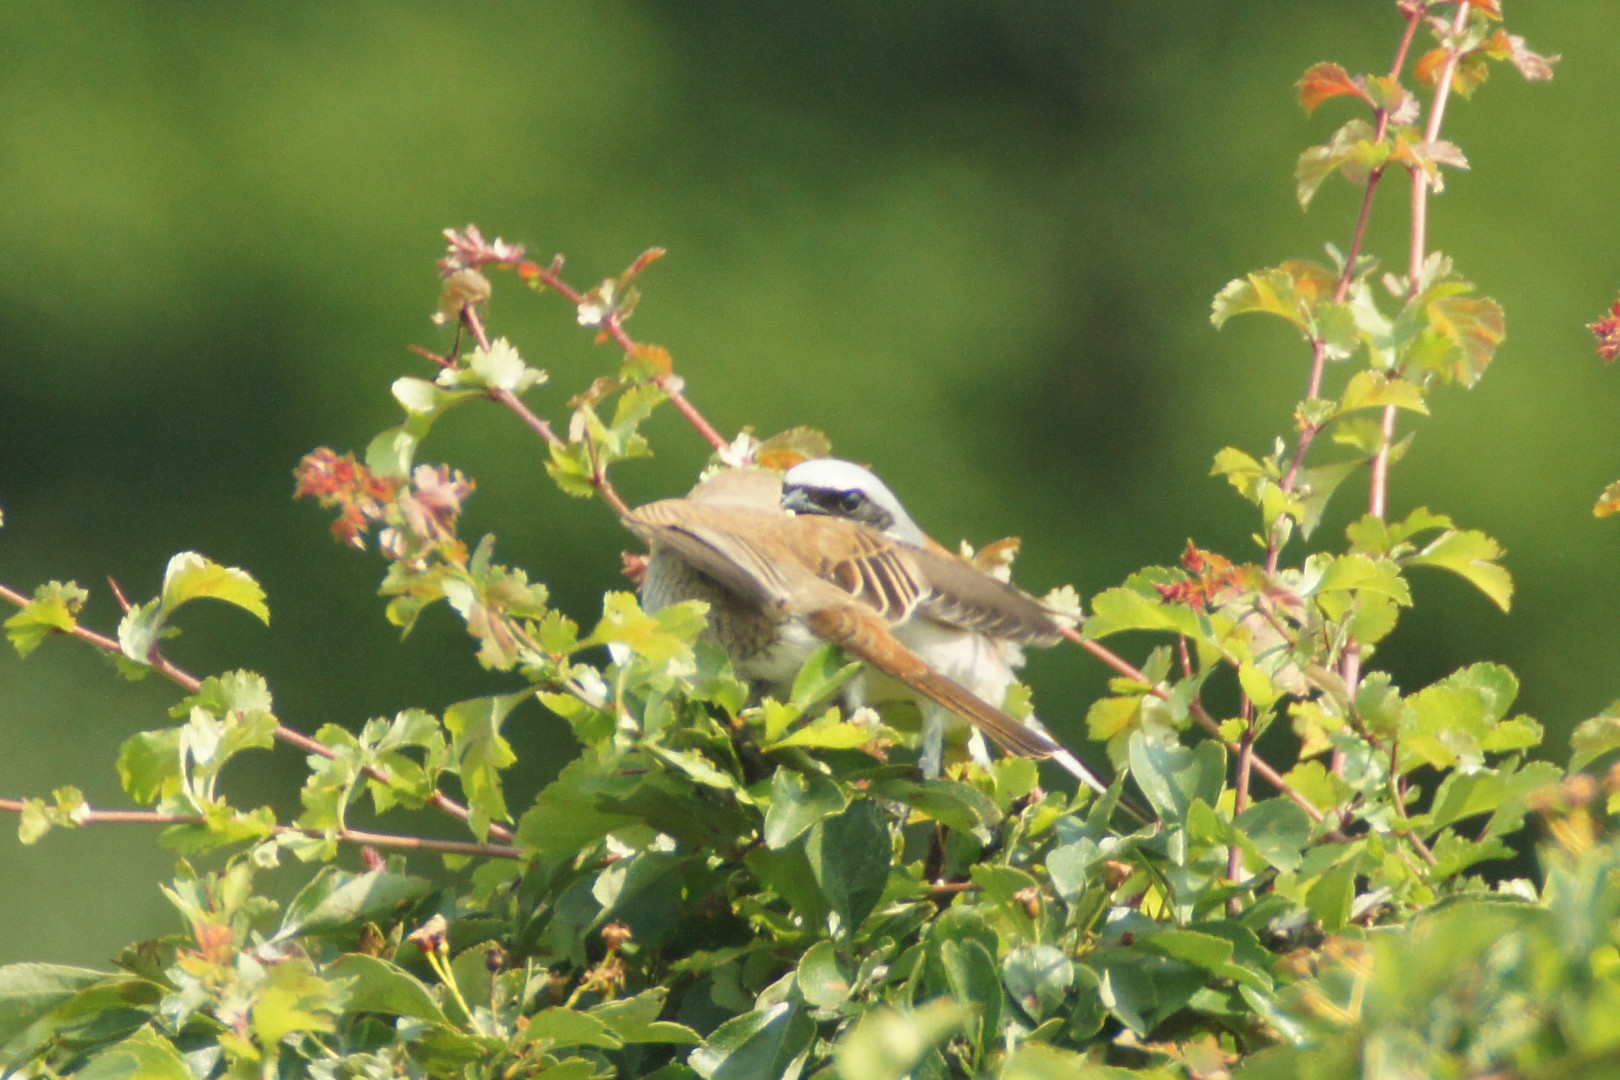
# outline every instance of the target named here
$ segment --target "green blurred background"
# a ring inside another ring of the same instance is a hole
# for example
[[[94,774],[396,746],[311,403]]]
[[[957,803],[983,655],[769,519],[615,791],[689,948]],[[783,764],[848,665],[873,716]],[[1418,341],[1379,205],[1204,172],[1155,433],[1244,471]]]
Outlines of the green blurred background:
[[[92,587],[91,625],[115,624],[108,574],[135,598],[152,595],[168,555],[188,548],[251,570],[270,592],[271,628],[218,604],[188,609],[169,655],[200,674],[248,665],[270,677],[282,719],[305,730],[510,687],[479,669],[457,621],[438,611],[401,645],[373,595],[382,562],[334,545],[323,514],[290,501],[292,465],[315,445],[357,449],[396,417],[389,381],[426,368],[404,346],[446,341],[432,324],[440,228],[467,224],[568,257],[571,280],[589,285],[656,244],[671,254],[647,274],[633,332],[671,348],[698,404],[723,430],[821,426],[844,455],[872,462],[941,539],[1026,538],[1019,579],[1036,591],[1070,580],[1089,596],[1144,564],[1172,562],[1187,539],[1246,558],[1255,515],[1208,468],[1223,444],[1265,453],[1303,390],[1306,349],[1275,319],[1209,327],[1208,300],[1232,276],[1346,240],[1357,196],[1337,183],[1303,216],[1292,199],[1293,157],[1350,114],[1341,102],[1308,121],[1293,102],[1291,83],[1315,60],[1384,70],[1399,33],[1393,3],[1034,2],[905,4],[241,3],[10,0],[0,17],[0,579],[16,588],[68,577]],[[1615,618],[1620,526],[1592,520],[1591,502],[1620,468],[1610,417],[1620,374],[1599,368],[1585,330],[1620,287],[1620,145],[1613,137],[1615,4],[1510,4],[1510,28],[1564,59],[1552,84],[1527,85],[1502,68],[1447,124],[1474,164],[1432,208],[1432,236],[1508,312],[1509,339],[1477,391],[1440,393],[1393,485],[1392,512],[1428,504],[1503,540],[1520,594],[1508,618],[1457,581],[1420,578],[1418,604],[1377,659],[1408,690],[1477,658],[1505,661],[1525,680],[1520,706],[1548,723],[1553,757],[1573,724],[1620,695]],[[125,942],[175,926],[155,886],[172,863],[149,831],[107,828],[0,846],[0,960],[103,961]],[[129,687],[87,649],[52,641],[27,663],[0,655],[0,794],[13,797],[78,783],[98,806],[123,806],[112,762],[121,739],[162,723],[177,692],[155,680]],[[561,497],[543,477],[541,447],[493,407],[454,414],[423,451],[479,478],[467,532],[496,531],[503,555],[552,583],[560,606],[590,619],[629,542],[602,507]],[[490,318],[555,379],[532,400],[548,414],[612,363],[558,301],[499,285]],[[633,501],[682,491],[708,450],[672,413],[652,425],[659,459],[623,467],[617,480]],[[1030,669],[1047,720],[1074,739],[1105,672],[1073,650],[1038,657]],[[511,721],[525,765],[511,780],[517,807],[574,748],[565,728],[534,710]],[[302,761],[282,750],[234,767],[242,797],[292,806]],[[1385,189],[1371,250],[1403,259],[1405,182]],[[1329,542],[1365,497],[1347,485]]]

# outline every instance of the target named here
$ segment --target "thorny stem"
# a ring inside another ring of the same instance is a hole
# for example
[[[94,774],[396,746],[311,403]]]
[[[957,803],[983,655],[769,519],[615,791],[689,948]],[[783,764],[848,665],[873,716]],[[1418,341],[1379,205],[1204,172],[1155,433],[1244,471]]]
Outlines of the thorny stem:
[[[193,695],[200,690],[203,682],[154,651],[148,660],[153,669]],[[337,758],[337,752],[303,733],[279,723],[272,734],[278,740],[327,759]],[[77,624],[68,633],[110,654],[121,655],[123,650],[116,640]],[[468,808],[438,791],[427,801],[437,809],[463,821],[468,821],[470,816]],[[23,595],[0,583],[0,598],[20,608],[25,607],[30,601]],[[366,766],[364,772],[374,780],[385,785],[392,785],[395,781],[386,771],[373,766]],[[512,840],[513,833],[504,826],[492,822],[489,826],[490,834],[502,840]]]
[[[1343,303],[1354,278],[1355,267],[1363,245],[1375,196],[1384,171],[1381,166],[1369,174],[1349,249],[1332,297],[1334,303]],[[1308,450],[1322,428],[1313,423],[1303,423],[1290,464],[1281,484],[1284,493],[1291,493],[1296,486]],[[1431,4],[1417,2],[1408,8],[1405,29],[1391,68],[1391,76],[1398,77],[1403,69],[1418,27]],[[1319,397],[1326,361],[1326,338],[1317,338],[1312,341],[1312,363],[1306,399]],[[1268,576],[1276,572],[1280,556],[1282,536],[1280,530],[1273,530],[1268,542],[1265,565]],[[1388,109],[1378,109],[1375,114],[1376,122],[1375,140],[1382,140],[1387,133],[1389,118]]]
[[[1411,243],[1408,272],[1408,296],[1416,297],[1425,259],[1427,207],[1430,181],[1422,168],[1412,168],[1412,202]],[[1369,497],[1369,513],[1380,519],[1386,516],[1389,465],[1397,427],[1398,409],[1390,404],[1382,413],[1380,444],[1372,462]],[[1460,54],[1453,50],[1448,53],[1439,75],[1425,130],[1425,141],[1432,144],[1438,139]],[[1342,674],[1352,701],[1359,682],[1361,651],[1354,641],[1346,647],[1342,665]],[[1458,2],[1451,33],[1460,35],[1466,26],[1470,8],[1468,3]],[[1427,10],[1427,6],[1414,9],[1409,17],[1415,20]]]
[[[511,845],[437,839],[340,828],[330,833],[323,830],[276,824],[271,830],[277,835],[297,835],[317,839],[332,838],[342,843],[379,848],[518,860],[524,857],[523,849]],[[174,825],[207,825],[207,819],[201,815],[140,811],[111,811],[85,810],[73,815],[73,825],[117,824]],[[27,805],[23,800],[0,798],[0,811],[22,813]]]

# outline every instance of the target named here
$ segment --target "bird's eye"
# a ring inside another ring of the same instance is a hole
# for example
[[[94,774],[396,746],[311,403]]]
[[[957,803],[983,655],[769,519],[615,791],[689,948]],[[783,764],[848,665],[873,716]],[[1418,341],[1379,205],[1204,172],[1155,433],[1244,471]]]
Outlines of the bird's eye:
[[[840,512],[847,515],[853,515],[861,508],[865,501],[865,493],[855,490],[838,493],[836,500],[837,507]]]

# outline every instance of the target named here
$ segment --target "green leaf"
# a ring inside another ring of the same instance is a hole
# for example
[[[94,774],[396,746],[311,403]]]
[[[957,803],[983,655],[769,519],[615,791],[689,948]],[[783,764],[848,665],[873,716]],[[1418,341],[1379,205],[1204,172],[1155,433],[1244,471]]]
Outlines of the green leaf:
[[[284,941],[298,936],[325,933],[354,925],[362,921],[383,919],[402,905],[425,895],[433,886],[428,879],[381,870],[356,875],[329,865],[322,868],[289,903],[280,927],[271,941]]]
[[[526,365],[518,351],[504,336],[494,340],[487,349],[478,347],[465,357],[465,367],[443,369],[436,379],[442,386],[468,386],[504,390],[517,395],[546,381],[547,377],[544,372]]]
[[[665,987],[656,987],[643,991],[631,998],[608,1001],[592,1007],[588,1012],[591,1016],[602,1021],[624,1043],[650,1043],[684,1045],[697,1045],[703,1042],[702,1037],[690,1027],[676,1022],[659,1020],[669,991]]]
[[[162,613],[166,616],[185,603],[197,599],[210,598],[224,601],[251,613],[268,626],[270,617],[263,590],[251,576],[242,570],[217,564],[194,552],[183,552],[172,557],[166,568],[161,596]]]
[[[1410,606],[1412,602],[1410,587],[1401,575],[1400,567],[1393,561],[1386,559],[1374,559],[1364,555],[1352,554],[1336,557],[1323,554],[1310,557],[1306,571],[1317,571],[1320,576],[1304,589],[1307,595],[1316,595],[1338,591],[1362,592],[1385,596],[1403,606]]]
[[[73,1075],[80,1080],[193,1080],[193,1073],[174,1045],[148,1028],[141,1028],[127,1038],[89,1057],[82,1066],[74,1070]]]
[[[1519,770],[1508,767],[1471,773],[1449,772],[1437,788],[1428,817],[1430,828],[1437,830],[1472,816],[1495,812],[1512,800],[1522,801],[1533,792],[1557,783],[1563,775],[1552,763],[1539,762],[1530,764]]]
[[[642,611],[634,592],[611,592],[604,595],[604,615],[583,645],[621,644],[656,664],[676,664],[687,672],[694,667],[692,643],[705,624],[703,615],[706,608],[696,601],[672,605],[652,614]]]
[[[1495,745],[1499,726],[1518,693],[1518,681],[1511,671],[1499,665],[1479,662],[1405,698],[1402,716],[1402,749],[1415,757],[1406,768],[1422,763],[1444,768],[1461,766],[1472,770],[1484,764],[1485,753],[1511,747]]]
[[[507,716],[517,705],[531,696],[527,690],[515,693],[475,699],[454,704],[444,711],[444,725],[452,737],[452,750],[470,813],[469,825],[481,841],[487,840],[490,821],[509,819],[499,773],[516,762],[516,755],[500,733],[501,726]]]
[[[877,798],[898,801],[950,828],[969,833],[985,844],[991,843],[991,832],[1004,818],[994,799],[974,785],[945,779],[916,781],[895,779],[873,784],[870,792]]]
[[[827,778],[816,774],[806,774],[782,767],[771,777],[770,800],[764,823],[763,837],[768,847],[774,850],[784,847],[820,821],[844,810],[849,800],[839,785]]]
[[[125,740],[120,749],[117,766],[123,789],[137,803],[152,805],[179,792],[184,778],[181,750],[181,728],[171,728],[138,733]]]
[[[1123,586],[1105,590],[1092,598],[1092,616],[1086,621],[1084,629],[1087,639],[1098,639],[1129,630],[1165,631],[1197,637],[1203,635],[1196,614],[1183,606],[1165,604],[1156,596],[1148,597],[1136,588]]]
[[[839,957],[837,947],[830,940],[821,940],[810,946],[801,957],[796,974],[796,982],[806,1001],[820,1008],[834,1008],[846,1002],[851,992],[851,977]]]
[[[1433,371],[1450,381],[1469,388],[1481,378],[1505,335],[1505,322],[1501,306],[1489,298],[1453,295],[1438,298],[1425,306],[1429,324],[1423,338],[1428,347],[1412,350],[1411,363],[1416,369]]]
[[[0,1048],[5,1046],[79,992],[104,981],[119,980],[119,976],[84,968],[36,963],[23,963],[0,967]]]
[[[551,858],[571,858],[612,831],[637,823],[640,819],[628,813],[613,813],[601,807],[603,798],[611,794],[623,795],[626,784],[636,786],[640,781],[602,775],[603,763],[590,756],[573,759],[538,795],[533,806],[523,814],[516,832],[517,843]]]
[[[966,1024],[968,1037],[977,1045],[978,1055],[982,1058],[1000,1043],[1002,1036],[1003,983],[994,957],[981,941],[970,939],[950,939],[940,942],[939,959],[953,998],[959,1003],[972,1011]]]
[[[1226,748],[1217,741],[1205,739],[1192,748],[1167,743],[1141,732],[1131,734],[1129,742],[1129,755],[1131,774],[1160,815],[1168,821],[1183,822],[1193,802],[1198,799],[1211,806],[1216,805],[1226,781]]]
[[[51,581],[36,588],[32,599],[4,622],[8,638],[20,657],[26,657],[52,633],[69,632],[77,628],[76,616],[88,598],[88,592],[72,582]]]
[[[1340,127],[1326,144],[1310,147],[1300,155],[1295,167],[1296,196],[1302,208],[1307,208],[1324,181],[1337,172],[1342,172],[1347,180],[1356,184],[1364,184],[1372,171],[1387,159],[1390,149],[1388,143],[1377,139],[1375,130],[1363,120],[1355,119]]]
[[[1567,769],[1572,773],[1584,768],[1598,758],[1620,747],[1620,701],[1613,702],[1598,715],[1580,723],[1570,737],[1572,752]]]
[[[347,1006],[347,985],[324,979],[315,972],[311,961],[300,957],[284,960],[268,968],[267,976],[259,986],[252,1012],[253,1028],[263,1045],[273,1046],[287,1036],[298,1033],[329,1033],[335,1031],[337,1017]]]
[[[117,633],[121,651],[127,659],[141,665],[150,665],[152,652],[163,633],[163,613],[160,600],[154,599],[143,604],[130,606],[120,621]]]
[[[868,797],[853,800],[843,812],[823,819],[812,828],[805,849],[814,878],[838,920],[837,932],[842,936],[852,935],[875,907],[887,886],[892,850],[886,817],[876,802]]]
[[[1051,1014],[1062,1004],[1075,982],[1074,964],[1063,950],[1048,944],[1030,944],[1020,946],[1009,952],[1002,964],[1002,974],[1008,996],[1022,1007],[1025,1013],[1038,1022]]]
[[[842,650],[832,645],[822,645],[810,654],[794,679],[789,701],[803,711],[827,699],[862,669],[860,662],[847,662]]]
[[[545,1041],[553,1045],[574,1046],[586,1046],[615,1051],[623,1046],[622,1041],[612,1034],[608,1026],[602,1019],[563,1006],[543,1009],[531,1016],[522,1036],[526,1042]]]
[[[366,467],[381,478],[402,480],[409,477],[414,463],[414,455],[422,437],[421,433],[411,430],[421,424],[409,422],[381,432],[368,443],[364,456]]]
[[[1474,530],[1447,530],[1408,560],[1406,564],[1433,566],[1448,570],[1470,581],[1505,613],[1509,610],[1514,589],[1511,575],[1496,562],[1505,553],[1497,542],[1482,532]]]
[[[1278,267],[1257,271],[1227,284],[1215,298],[1212,305],[1211,320],[1218,329],[1233,315],[1248,313],[1261,313],[1279,316],[1292,323],[1308,336],[1317,335],[1316,311],[1320,303],[1330,297],[1337,284],[1337,275],[1319,264],[1306,260],[1288,260]]]
[[[1252,844],[1256,852],[1270,865],[1284,872],[1290,872],[1298,868],[1303,851],[1310,841],[1312,822],[1304,810],[1289,798],[1280,796],[1252,804],[1234,819],[1233,824]]]
[[[807,1009],[797,1003],[781,1002],[775,1005],[739,1015],[722,1024],[711,1033],[706,1043],[692,1052],[688,1062],[707,1080],[752,1080],[789,1075],[790,1068],[797,1075],[796,1062],[809,1051],[816,1037],[816,1026]]]
[[[768,743],[762,748],[768,752],[790,747],[815,748],[837,750],[855,749],[872,742],[876,734],[872,728],[843,721],[837,709],[831,709],[811,722],[795,728],[784,737]]]
[[[1327,932],[1332,933],[1342,929],[1349,921],[1355,896],[1355,885],[1358,858],[1348,857],[1326,871],[1307,888],[1305,896],[1308,909]]]
[[[964,1027],[968,1019],[968,1010],[951,999],[939,999],[909,1010],[880,1007],[868,1011],[836,1044],[834,1056],[840,1080],[906,1080],[928,1053]],[[760,1077],[776,1074],[759,1073]]]
[[[1345,413],[1367,409],[1392,406],[1425,415],[1429,413],[1422,388],[1417,384],[1397,376],[1375,370],[1367,369],[1358,372],[1347,382],[1340,403],[1340,410]]]
[[[440,1024],[449,1022],[430,989],[413,975],[386,960],[359,953],[347,953],[325,968],[323,973],[328,980],[349,980],[347,1008],[353,1012],[374,1012]]]

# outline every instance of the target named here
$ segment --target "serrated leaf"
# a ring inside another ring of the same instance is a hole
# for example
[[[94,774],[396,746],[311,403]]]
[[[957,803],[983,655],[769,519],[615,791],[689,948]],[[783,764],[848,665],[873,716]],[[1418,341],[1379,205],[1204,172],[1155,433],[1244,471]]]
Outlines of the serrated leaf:
[[[197,599],[210,598],[224,601],[251,613],[268,626],[270,617],[263,589],[248,573],[238,568],[222,566],[195,552],[183,552],[172,557],[166,568],[161,596],[162,613],[166,616],[184,603]]]
[[[1184,606],[1165,604],[1156,597],[1150,598],[1130,587],[1116,587],[1097,594],[1092,598],[1092,614],[1085,624],[1085,637],[1097,639],[1128,630],[1167,631],[1201,637],[1202,631],[1196,614]]]
[[[150,665],[153,651],[163,631],[163,614],[160,600],[155,598],[143,604],[130,606],[120,621],[117,633],[121,651],[128,660],[141,665]]]
[[[1217,294],[1212,305],[1211,320],[1218,329],[1233,315],[1248,313],[1272,314],[1284,318],[1312,337],[1316,332],[1315,311],[1320,303],[1330,297],[1337,283],[1337,276],[1325,267],[1307,260],[1289,260],[1277,267],[1252,272],[1245,277],[1232,281]]]
[[[1447,380],[1465,387],[1472,387],[1484,373],[1505,335],[1505,321],[1500,305],[1488,298],[1458,295],[1440,297],[1424,305],[1428,324],[1413,347],[1402,356],[1412,368],[1434,372]]]
[[[1341,411],[1346,412],[1392,406],[1425,415],[1429,412],[1421,387],[1404,379],[1373,370],[1362,370],[1350,378],[1341,397]]]
[[[631,998],[608,1001],[592,1007],[589,1014],[605,1023],[612,1033],[625,1043],[655,1043],[685,1045],[697,1045],[702,1043],[702,1037],[692,1029],[682,1024],[657,1019],[663,1010],[668,991],[661,986],[643,991]]]
[[[1337,172],[1354,184],[1365,184],[1373,169],[1382,166],[1389,153],[1389,145],[1377,138],[1375,130],[1365,120],[1355,119],[1340,127],[1327,143],[1308,148],[1297,158],[1294,174],[1297,198],[1302,208],[1307,208],[1323,182]]]
[[[1408,565],[1434,566],[1458,574],[1473,584],[1505,613],[1510,609],[1514,586],[1508,571],[1497,562],[1505,553],[1497,542],[1482,532],[1474,530],[1448,530],[1406,561]]]
[[[604,597],[602,618],[583,644],[589,645],[620,644],[654,663],[662,665],[673,664],[689,672],[693,665],[692,642],[705,625],[704,608],[690,601],[672,605],[650,615],[641,608],[635,594],[627,592],[609,592]]]
[[[1598,715],[1579,724],[1570,738],[1572,752],[1568,766],[1570,773],[1584,768],[1599,757],[1620,748],[1620,700],[1612,703]]]
[[[72,582],[51,581],[36,588],[31,600],[4,622],[8,638],[20,657],[26,657],[53,633],[70,632],[77,627],[76,616],[88,598],[88,592]]]
[[[1308,116],[1325,101],[1338,96],[1355,96],[1372,105],[1373,101],[1366,89],[1341,66],[1335,63],[1325,62],[1312,65],[1296,85],[1299,101]]]
[[[1410,606],[1412,602],[1410,587],[1401,575],[1400,567],[1389,559],[1374,559],[1366,555],[1350,554],[1335,558],[1325,555],[1313,556],[1309,565],[1320,568],[1320,576],[1307,593],[1313,595],[1339,591],[1362,592],[1385,596],[1403,606]]]
[[[499,773],[516,762],[516,755],[500,732],[501,725],[512,709],[532,695],[525,691],[461,702],[446,708],[443,724],[452,737],[452,750],[468,805],[470,826],[481,841],[487,840],[490,823],[495,820],[508,820],[508,814]]]
[[[179,792],[184,777],[181,754],[181,731],[175,728],[137,733],[129,737],[121,746],[117,765],[123,789],[135,802],[152,805]]]

